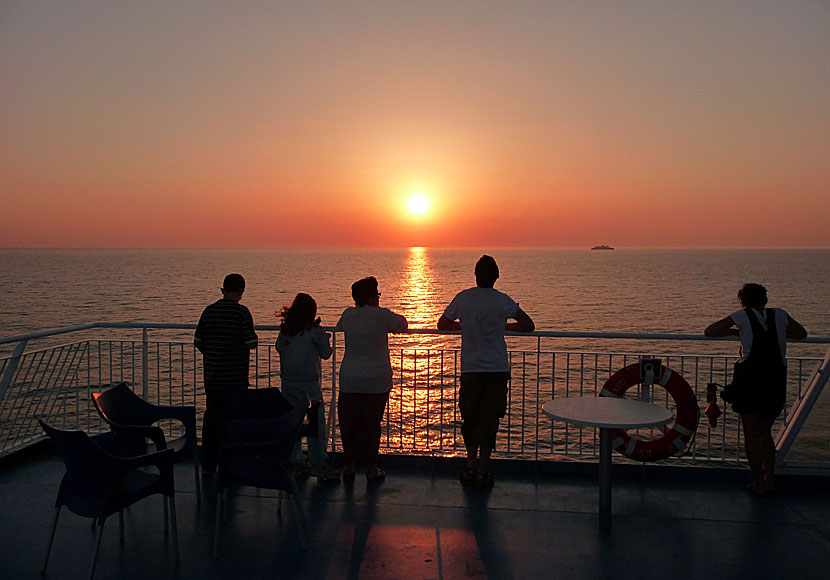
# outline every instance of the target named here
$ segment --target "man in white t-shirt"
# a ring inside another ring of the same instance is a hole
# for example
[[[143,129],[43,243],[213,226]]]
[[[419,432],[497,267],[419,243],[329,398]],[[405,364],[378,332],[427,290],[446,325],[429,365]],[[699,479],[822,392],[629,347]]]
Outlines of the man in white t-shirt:
[[[504,337],[504,330],[531,332],[536,325],[512,298],[492,288],[499,276],[498,266],[492,257],[484,254],[475,265],[476,287],[459,292],[445,310],[437,325],[440,330],[461,330],[462,338],[459,407],[463,423],[461,429],[467,451],[467,465],[460,478],[462,484],[486,488],[492,487],[495,479],[489,470],[490,457],[494,447],[500,419],[506,414],[508,381],[511,377],[506,343]],[[508,323],[509,318],[517,321]]]

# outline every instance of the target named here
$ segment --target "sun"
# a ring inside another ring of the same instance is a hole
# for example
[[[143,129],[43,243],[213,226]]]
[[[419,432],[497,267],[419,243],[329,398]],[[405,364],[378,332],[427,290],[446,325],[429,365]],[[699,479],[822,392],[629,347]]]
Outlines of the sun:
[[[423,215],[429,211],[430,207],[430,201],[423,193],[417,192],[409,196],[407,200],[407,207],[410,213],[417,216]]]

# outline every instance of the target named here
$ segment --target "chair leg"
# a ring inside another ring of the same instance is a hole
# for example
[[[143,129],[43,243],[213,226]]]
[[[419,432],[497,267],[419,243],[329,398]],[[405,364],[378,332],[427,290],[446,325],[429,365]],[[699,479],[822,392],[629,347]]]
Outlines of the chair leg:
[[[304,531],[304,517],[301,505],[298,496],[292,495],[290,503],[294,512],[294,517],[298,530],[300,544],[303,551],[307,551],[307,544]]]
[[[175,496],[171,496],[169,501],[170,511],[170,516],[172,528],[173,538],[173,544],[175,560],[174,559],[175,563],[178,563],[180,558],[179,555],[179,550],[177,526],[177,518],[175,500]]]
[[[300,496],[299,489],[294,478],[292,476],[289,480],[291,489],[291,494],[293,497],[301,519],[300,520],[301,524],[305,525],[305,518],[300,501],[299,500]]]
[[[283,495],[284,494],[283,490],[279,490],[278,493],[277,514],[281,514],[282,507]]]
[[[168,507],[168,499],[167,495],[163,495],[163,501],[164,523],[164,531],[166,535],[169,530]]]
[[[194,452],[194,464],[195,486],[196,495],[197,503],[197,507],[201,507],[202,496],[201,483],[201,477],[200,473],[199,460]]]
[[[45,557],[41,571],[42,574],[45,574],[51,551],[59,517],[61,509],[61,506],[57,506],[55,510],[55,514],[53,519],[53,523]]]
[[[213,557],[214,560],[218,559],[218,550],[220,529],[223,517],[225,489],[220,491],[217,491],[216,509],[215,518],[214,534]]]
[[[92,556],[89,575],[89,580],[93,580],[95,570],[102,537],[103,533],[103,527],[106,520],[102,520],[99,525]]]
[[[122,546],[124,545],[124,517],[123,510],[118,511],[119,519],[119,541]]]

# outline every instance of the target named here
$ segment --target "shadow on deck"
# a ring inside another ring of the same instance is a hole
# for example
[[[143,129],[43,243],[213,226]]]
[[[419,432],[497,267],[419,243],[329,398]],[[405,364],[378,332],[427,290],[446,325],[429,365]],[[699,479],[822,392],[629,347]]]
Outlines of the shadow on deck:
[[[360,473],[353,484],[338,483],[318,485],[314,478],[301,482],[309,549],[302,553],[288,505],[278,519],[274,493],[245,488],[229,503],[218,562],[211,559],[215,507],[212,481],[205,484],[205,503],[197,510],[191,471],[187,465],[177,465],[177,499],[181,561],[177,566],[163,532],[161,500],[157,497],[145,499],[125,514],[125,545],[119,545],[117,517],[107,522],[95,578],[146,579],[364,578],[369,579],[539,578],[612,579],[823,578],[830,569],[830,508],[827,479],[782,478],[780,495],[773,499],[750,497],[743,489],[740,477],[715,469],[687,478],[684,471],[651,467],[649,473],[615,471],[612,526],[607,532],[598,529],[596,468],[533,477],[509,462],[497,465],[497,486],[489,492],[462,489],[457,480],[456,462],[421,462],[401,457],[386,460],[387,481],[369,486]],[[45,452],[0,464],[0,579],[38,579],[50,526],[54,500],[63,469],[60,459]],[[89,521],[63,510],[46,578],[85,578],[94,534]]]

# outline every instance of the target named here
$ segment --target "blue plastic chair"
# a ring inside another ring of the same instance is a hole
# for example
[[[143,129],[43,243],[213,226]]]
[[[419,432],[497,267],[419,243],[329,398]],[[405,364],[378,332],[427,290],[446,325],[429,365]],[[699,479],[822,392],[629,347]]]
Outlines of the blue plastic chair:
[[[119,513],[121,541],[124,533],[123,509],[150,495],[161,494],[169,500],[175,560],[179,561],[173,470],[174,459],[173,450],[165,450],[141,456],[125,457],[121,455],[121,443],[117,434],[113,432],[90,436],[82,431],[65,431],[54,428],[39,420],[40,425],[54,443],[62,456],[66,468],[55,503],[56,510],[42,572],[46,571],[61,510],[64,506],[77,515],[93,518],[98,527],[90,564],[89,579],[93,579],[105,521],[111,514]],[[155,466],[159,473],[153,473],[140,468]]]
[[[197,505],[201,505],[201,492],[199,464],[196,452],[196,406],[164,406],[151,404],[134,393],[126,383],[121,383],[100,393],[92,393],[92,397],[99,414],[112,430],[119,434],[125,454],[129,456],[144,455],[158,450],[171,449],[176,463],[193,460]],[[180,437],[167,440],[164,431],[155,423],[173,419],[184,425],[184,434]]]
[[[298,438],[305,415],[309,407],[309,400],[302,401],[291,407],[277,389],[252,389],[236,392],[231,400],[233,418],[229,423],[226,438],[220,449],[217,477],[217,500],[213,558],[218,558],[219,535],[224,516],[225,495],[229,487],[241,485],[276,490],[290,494],[302,549],[307,548],[302,526],[304,518],[299,498],[299,491],[291,467],[290,460],[293,447]]]

